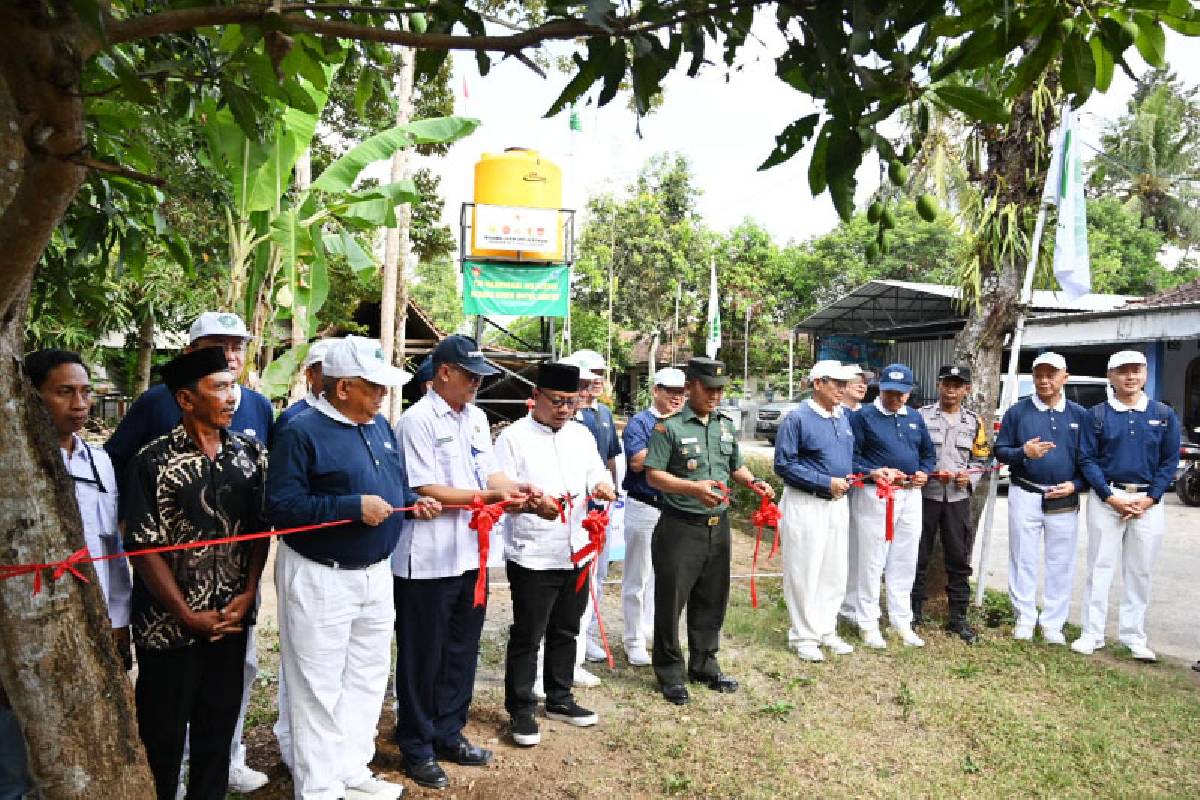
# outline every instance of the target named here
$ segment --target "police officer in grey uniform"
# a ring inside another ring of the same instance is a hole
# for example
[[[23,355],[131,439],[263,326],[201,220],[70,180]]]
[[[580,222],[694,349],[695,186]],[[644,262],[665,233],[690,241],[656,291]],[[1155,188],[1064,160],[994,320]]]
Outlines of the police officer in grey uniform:
[[[977,634],[966,621],[969,596],[970,561],[974,535],[971,519],[971,496],[981,477],[982,472],[968,472],[980,467],[988,454],[986,432],[982,429],[979,415],[961,405],[970,391],[971,375],[969,366],[941,366],[938,375],[938,402],[921,407],[919,412],[925,422],[937,453],[936,471],[923,488],[922,531],[911,598],[915,625],[923,624],[922,607],[927,598],[926,579],[930,560],[937,540],[941,539],[945,560],[950,615],[946,628],[970,645],[976,642]]]
[[[684,681],[684,660],[678,633],[680,615],[687,606],[688,649],[687,678],[719,692],[735,692],[739,683],[721,671],[716,657],[729,594],[731,542],[728,514],[728,491],[734,481],[746,487],[756,485],[773,499],[773,489],[743,466],[732,421],[719,407],[728,378],[724,363],[710,358],[692,358],[685,371],[688,402],[681,411],[654,424],[643,465],[650,485],[663,493],[662,512],[651,538],[652,565],[656,576],[653,667],[664,698],[680,706],[690,700]]]

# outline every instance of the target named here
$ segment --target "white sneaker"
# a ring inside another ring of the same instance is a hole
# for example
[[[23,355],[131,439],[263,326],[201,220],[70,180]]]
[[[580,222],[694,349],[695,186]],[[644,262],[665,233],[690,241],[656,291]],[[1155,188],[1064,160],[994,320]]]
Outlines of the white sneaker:
[[[601,685],[601,679],[589,672],[581,666],[576,665],[574,670],[573,681],[574,686],[580,688],[592,688]]]
[[[1098,641],[1088,634],[1082,634],[1076,641],[1071,644],[1071,650],[1082,655],[1092,655],[1094,651],[1103,648],[1104,644],[1103,640]]]
[[[1128,645],[1132,657],[1136,660],[1144,662],[1157,662],[1157,656],[1155,652],[1149,648],[1143,645]]]
[[[797,654],[801,660],[811,662],[821,662],[825,660],[824,656],[817,645],[812,643],[804,643],[796,647]]]
[[[1047,630],[1043,628],[1042,633],[1044,641],[1048,644],[1062,646],[1066,645],[1066,638],[1061,629],[1057,630]]]
[[[365,781],[353,787],[347,787],[344,796],[345,800],[397,800],[403,796],[405,789],[402,785],[383,780],[373,775]]]
[[[848,655],[854,651],[854,647],[837,635],[831,634],[823,638],[822,644],[826,647],[835,655]]]
[[[925,642],[913,630],[909,625],[904,625],[902,626],[893,626],[893,630],[899,635],[902,641],[906,646],[917,647],[925,647]]]
[[[1013,635],[1014,640],[1021,641],[1032,641],[1034,634],[1034,625],[1019,625],[1014,628]]]
[[[602,645],[589,636],[586,643],[585,652],[585,657],[586,661],[594,663],[607,662],[607,655]]]
[[[533,684],[532,693],[537,700],[544,701],[546,698],[546,694],[544,688],[544,683],[541,678],[537,678]]]
[[[649,666],[652,662],[651,658],[644,645],[626,645],[625,649],[627,660],[631,666]]]
[[[268,775],[244,765],[230,767],[228,779],[228,791],[245,794],[255,791],[265,786],[269,782]]]
[[[886,641],[883,637],[878,629],[862,631],[863,644],[868,647],[881,650],[886,649],[887,645]]]

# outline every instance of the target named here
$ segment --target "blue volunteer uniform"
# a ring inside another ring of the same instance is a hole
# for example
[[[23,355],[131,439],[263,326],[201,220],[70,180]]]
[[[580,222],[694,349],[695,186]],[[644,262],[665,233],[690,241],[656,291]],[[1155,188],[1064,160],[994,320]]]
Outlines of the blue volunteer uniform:
[[[274,439],[283,428],[286,425],[303,412],[313,407],[316,403],[317,398],[310,394],[284,409],[275,420],[271,434],[272,444]]]
[[[1114,493],[1110,484],[1137,486],[1158,503],[1168,490],[1175,477],[1181,440],[1181,426],[1178,416],[1166,403],[1147,401],[1140,410],[1135,406],[1118,411],[1112,401],[1099,404],[1090,410],[1095,436],[1089,439],[1095,448],[1082,463],[1084,478],[1101,500],[1106,500]]]
[[[635,454],[647,448],[654,427],[660,419],[651,409],[645,409],[632,417],[627,424],[623,436],[624,451],[628,453]],[[661,500],[661,492],[650,486],[644,470],[638,471],[627,469],[623,477],[622,488],[630,497],[647,504],[657,507]]]
[[[995,446],[996,456],[1000,462],[1009,465],[1014,482],[1021,480],[1042,486],[1051,486],[1067,481],[1073,481],[1077,492],[1086,490],[1086,483],[1079,468],[1079,451],[1081,439],[1090,421],[1087,412],[1081,405],[1065,399],[1060,404],[1061,410],[1046,407],[1035,397],[1028,397],[1016,403],[1005,412]],[[1054,443],[1056,447],[1039,459],[1027,459],[1023,449],[1025,442],[1035,437]]]
[[[835,477],[846,478],[853,470],[854,436],[850,420],[853,413],[843,408],[838,416],[824,417],[806,401],[786,417],[777,434],[775,454],[775,472],[790,487],[811,494],[828,497],[831,479]]]
[[[581,408],[577,411],[576,418],[588,428],[596,442],[601,458],[606,462],[610,459],[616,458],[622,452],[620,439],[611,410],[605,404],[597,402],[594,407]]]
[[[932,473],[936,464],[936,452],[923,418],[904,405],[897,414],[889,414],[881,410],[881,405],[877,402],[863,406],[849,417],[855,438],[854,471],[864,473],[883,467],[898,469],[910,476],[918,471]]]
[[[155,439],[168,433],[181,422],[182,416],[174,397],[163,383],[150,388],[135,400],[104,447],[113,463],[117,476],[123,481],[127,465],[142,447]],[[270,402],[265,396],[244,386],[239,386],[241,397],[228,430],[264,442],[268,441],[273,423],[274,412]]]

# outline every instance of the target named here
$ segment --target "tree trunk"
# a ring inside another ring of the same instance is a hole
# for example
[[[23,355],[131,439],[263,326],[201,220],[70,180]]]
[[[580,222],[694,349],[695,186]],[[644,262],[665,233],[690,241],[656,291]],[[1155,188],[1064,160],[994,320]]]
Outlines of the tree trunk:
[[[48,416],[21,370],[26,307],[37,263],[85,175],[68,157],[87,147],[79,89],[79,42],[86,35],[58,18],[51,19],[38,4],[0,4],[0,31],[6,32],[0,58],[0,248],[6,263],[0,274],[0,394],[9,413],[0,414],[0,473],[10,479],[0,482],[0,565],[54,562],[85,546],[72,483],[65,472]],[[44,570],[42,592],[33,595],[31,575],[0,581],[0,679],[27,740],[31,772],[45,797],[143,800],[155,793],[140,743],[130,685],[111,639],[108,616],[92,566],[79,568],[92,581],[85,584],[69,576],[54,582]]]
[[[132,393],[134,397],[139,396],[149,388],[154,350],[154,338],[156,322],[153,310],[149,305],[145,310],[139,324],[137,339],[137,360]]]
[[[307,342],[308,321],[305,308],[297,301],[293,302],[291,320],[291,347],[297,347]],[[306,149],[297,160],[294,170],[294,183],[297,196],[302,196],[311,184],[311,149]],[[299,371],[292,378],[288,399],[289,403],[294,403],[304,398],[307,393],[307,379],[303,371]],[[296,287],[293,287],[294,297]]]
[[[397,227],[388,229],[386,235],[381,311],[381,342],[385,360],[398,367],[404,367],[408,294],[408,287],[405,273],[411,252],[411,205],[406,203],[396,207]],[[400,60],[400,69],[396,80],[397,100],[396,125],[402,125],[411,121],[414,108],[413,95],[415,51],[410,48],[397,48],[397,56]],[[391,181],[396,182],[407,179],[410,150],[402,147],[393,154],[391,168]],[[401,416],[403,401],[402,392],[397,389],[390,392],[387,417],[394,424]]]

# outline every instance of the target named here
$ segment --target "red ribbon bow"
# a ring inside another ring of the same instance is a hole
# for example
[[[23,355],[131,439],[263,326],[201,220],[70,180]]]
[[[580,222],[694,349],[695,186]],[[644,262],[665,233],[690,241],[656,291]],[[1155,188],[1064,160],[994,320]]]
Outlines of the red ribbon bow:
[[[481,496],[476,495],[470,504],[471,516],[468,527],[477,532],[480,563],[474,594],[474,607],[485,607],[487,596],[488,566],[491,530],[504,512],[502,503],[486,504]]]
[[[886,514],[885,541],[892,542],[894,538],[894,511],[896,492],[897,488],[895,484],[885,481],[876,481],[876,497],[886,501]]]
[[[35,564],[0,565],[0,580],[27,574],[32,574],[34,578],[33,595],[39,594],[42,587],[42,580],[41,573],[43,569],[52,569],[50,580],[57,581],[68,572],[84,583],[90,583],[87,577],[77,569],[75,565],[99,559],[92,559],[86,547],[76,551],[66,558],[56,562]]]
[[[590,555],[595,555],[581,572],[577,580],[576,591],[580,591],[585,583],[588,585],[595,615],[607,661],[610,669],[615,669],[615,663],[609,646],[605,627],[603,621],[595,582],[591,580],[597,560],[603,556],[609,517],[608,510],[591,509],[582,522],[582,526],[589,536],[589,543],[571,556],[572,563],[577,565]],[[586,631],[580,631],[580,635],[586,635]]]
[[[759,508],[752,514],[751,521],[756,530],[756,536],[750,582],[750,594],[753,609],[758,607],[756,582],[757,564],[760,547],[765,528],[771,528],[775,531],[771,550],[768,556],[768,561],[775,556],[779,548],[779,523],[782,517],[781,511],[777,505],[768,498],[766,491],[757,484],[753,484],[749,487],[761,498]]]

